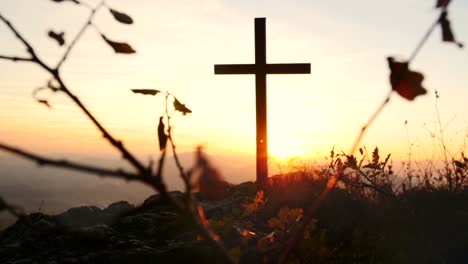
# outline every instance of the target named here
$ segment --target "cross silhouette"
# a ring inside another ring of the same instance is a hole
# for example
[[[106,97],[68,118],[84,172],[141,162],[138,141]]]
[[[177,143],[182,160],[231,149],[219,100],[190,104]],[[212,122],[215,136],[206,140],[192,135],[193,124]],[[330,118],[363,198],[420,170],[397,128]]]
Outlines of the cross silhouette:
[[[256,84],[256,147],[257,161],[256,165],[257,181],[257,185],[264,186],[268,180],[268,159],[267,136],[267,114],[266,85],[266,78],[267,74],[310,74],[310,64],[267,64],[266,59],[266,18],[255,18],[255,64],[242,64],[220,65],[215,65],[215,74],[255,74]]]

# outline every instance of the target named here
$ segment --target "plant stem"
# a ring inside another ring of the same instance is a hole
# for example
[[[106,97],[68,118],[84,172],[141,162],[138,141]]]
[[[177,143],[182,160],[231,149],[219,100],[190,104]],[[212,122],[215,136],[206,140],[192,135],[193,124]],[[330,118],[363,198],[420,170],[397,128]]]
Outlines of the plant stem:
[[[104,1],[101,1],[96,7],[91,9],[91,12],[89,16],[87,21],[80,30],[67,48],[67,49],[61,59],[58,63],[56,67],[57,71],[67,59],[71,51],[82,36],[86,30],[91,24],[94,17],[97,11],[103,6],[104,6]]]
[[[377,117],[388,103],[389,103],[393,90],[390,90],[383,101],[378,107],[365,124],[361,129],[361,130],[358,136],[354,142],[352,147],[348,155],[353,155],[361,141],[366,131],[370,125],[374,122]]]

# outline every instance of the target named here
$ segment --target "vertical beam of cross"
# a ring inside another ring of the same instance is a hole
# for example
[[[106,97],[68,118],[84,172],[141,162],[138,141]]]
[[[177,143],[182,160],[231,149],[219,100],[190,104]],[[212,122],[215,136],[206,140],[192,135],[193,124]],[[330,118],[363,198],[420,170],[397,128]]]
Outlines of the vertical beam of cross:
[[[256,164],[257,182],[258,186],[263,186],[266,184],[268,176],[268,156],[267,133],[267,115],[266,78],[266,27],[265,18],[255,18],[255,64],[257,69],[255,74],[256,86],[256,154],[257,160]]]
[[[266,18],[255,18],[255,64],[242,64],[220,65],[215,65],[215,74],[255,74],[256,84],[256,147],[257,161],[256,165],[257,179],[257,185],[263,187],[268,181],[268,158],[267,135],[267,108],[266,85],[266,78],[267,74],[310,74],[310,64],[267,64],[266,57]]]

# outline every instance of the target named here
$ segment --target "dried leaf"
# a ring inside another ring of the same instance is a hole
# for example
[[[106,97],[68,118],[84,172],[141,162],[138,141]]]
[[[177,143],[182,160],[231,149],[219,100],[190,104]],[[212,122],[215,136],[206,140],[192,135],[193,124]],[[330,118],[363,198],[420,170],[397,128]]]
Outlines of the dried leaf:
[[[131,91],[135,93],[146,95],[153,95],[153,96],[161,92],[159,90],[151,89],[132,89]]]
[[[77,0],[53,0],[51,1],[59,3],[66,2],[72,2],[76,4],[82,4]]]
[[[159,147],[161,151],[164,150],[167,144],[167,142],[168,136],[166,135],[164,122],[163,121],[163,117],[161,116],[159,120],[158,131],[158,133]]]
[[[111,13],[116,20],[124,24],[133,24],[133,19],[128,15],[124,13],[117,11],[113,9],[109,8],[110,13]]]
[[[378,164],[380,159],[379,152],[378,146],[377,148],[376,146],[372,153],[372,163],[374,164]]]
[[[37,102],[43,104],[49,108],[52,108],[50,104],[49,104],[47,100],[39,99],[38,98]]]
[[[63,46],[65,44],[64,33],[65,32],[60,32],[58,33],[51,30],[48,32],[48,36],[53,39],[57,42],[59,46]]]
[[[193,112],[184,105],[186,104],[182,104],[176,99],[178,98],[174,98],[174,103],[173,103],[175,110],[180,111],[178,112],[182,112],[183,115],[186,115],[187,113],[191,113]]]
[[[445,42],[450,42],[454,43],[461,48],[463,48],[464,45],[456,40],[452,30],[451,27],[451,25],[449,19],[447,18],[448,14],[447,11],[443,11],[439,19],[439,22],[441,26],[442,34],[442,40]]]
[[[452,0],[437,0],[436,7],[437,8],[447,8],[451,1]]]
[[[393,57],[389,57],[388,59],[389,67],[391,72],[390,77],[390,82],[393,90],[395,90],[399,95],[408,100],[412,100],[419,95],[423,95],[427,93],[426,89],[422,87],[422,81],[424,80],[424,76],[421,73],[412,71],[409,70],[407,62],[399,62],[395,61]]]
[[[352,155],[347,155],[346,158],[347,156],[346,166],[353,169],[358,170],[358,167],[356,157]]]
[[[107,44],[112,47],[115,52],[116,53],[131,54],[136,52],[130,45],[126,43],[116,42],[109,40],[105,35],[101,34],[102,37]]]

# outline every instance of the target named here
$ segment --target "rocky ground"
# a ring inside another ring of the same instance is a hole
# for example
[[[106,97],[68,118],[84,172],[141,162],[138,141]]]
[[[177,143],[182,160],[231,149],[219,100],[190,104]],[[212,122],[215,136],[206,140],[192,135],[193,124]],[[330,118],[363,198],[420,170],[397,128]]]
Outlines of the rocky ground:
[[[468,190],[455,192],[442,189],[436,190],[417,189],[403,193],[391,199],[385,197],[375,200],[363,199],[348,190],[334,189],[316,213],[314,221],[304,234],[304,240],[291,257],[291,263],[467,263],[468,257]],[[0,233],[0,263],[18,264],[47,263],[221,263],[212,249],[202,240],[198,240],[193,227],[187,222],[187,218],[178,214],[163,200],[157,195],[152,195],[145,200],[143,204],[136,207],[125,201],[116,202],[103,209],[92,206],[72,208],[58,215],[35,213],[21,219]],[[307,206],[308,200],[304,197],[317,196],[326,182],[312,182],[300,181],[295,185],[291,183],[271,189],[264,198],[260,199],[254,183],[245,183],[230,187],[226,197],[218,200],[208,200],[196,195],[213,229],[220,237],[232,256],[244,263],[274,263],[284,247],[292,229],[301,219],[299,211]],[[184,195],[180,192],[171,192],[175,199],[179,199]]]
[[[199,241],[192,227],[157,195],[153,195],[146,199],[141,207],[137,208],[125,201],[116,202],[103,209],[91,206],[72,208],[63,213],[56,215],[47,215],[40,213],[35,213],[19,220],[0,234],[0,263],[22,264],[37,263],[102,263],[186,263],[196,261],[213,263],[216,258],[213,252],[204,241]],[[239,204],[234,195],[221,201],[200,201],[208,218],[214,218],[234,212],[239,212]],[[178,191],[170,194],[177,197],[184,195]]]

